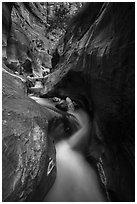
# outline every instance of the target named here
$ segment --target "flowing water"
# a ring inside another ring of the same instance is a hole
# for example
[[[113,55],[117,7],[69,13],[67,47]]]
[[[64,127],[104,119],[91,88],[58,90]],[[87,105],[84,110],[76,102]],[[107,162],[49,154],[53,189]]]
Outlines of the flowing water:
[[[89,135],[90,135],[90,128],[91,126],[89,122],[88,117],[85,112],[81,111],[79,111],[79,113],[75,115],[78,119],[81,125],[81,129],[73,135],[69,139],[63,140],[57,143],[56,146],[56,152],[57,172],[57,176],[55,182],[49,192],[46,196],[44,200],[46,202],[96,202],[107,201],[105,196],[102,191],[100,186],[98,177],[96,171],[89,164],[85,159],[83,155],[84,148],[86,148],[87,143]],[[37,102],[39,102],[38,99]],[[41,99],[40,102],[41,104]],[[44,106],[44,101],[43,104]],[[46,101],[45,104],[46,106]]]
[[[68,143],[66,141],[62,141],[56,146],[57,156],[57,177],[54,184],[44,201],[49,202],[97,202],[106,201],[104,196],[102,193],[99,185],[97,176],[95,170],[91,168],[91,166],[87,163],[82,155],[76,151],[72,150]]]

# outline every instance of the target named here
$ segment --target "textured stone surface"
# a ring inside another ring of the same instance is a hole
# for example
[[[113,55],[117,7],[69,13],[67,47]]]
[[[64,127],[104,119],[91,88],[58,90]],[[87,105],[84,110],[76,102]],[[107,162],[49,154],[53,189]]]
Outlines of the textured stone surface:
[[[56,169],[55,164],[55,149],[52,140],[47,136],[48,122],[48,117],[52,115],[48,111],[44,113],[39,105],[34,102],[25,95],[23,89],[21,81],[6,73],[3,73],[3,98],[2,105],[3,113],[2,117],[3,121],[3,127],[2,131],[3,139],[2,143],[3,147],[2,153],[3,163],[3,201],[25,201],[33,199],[33,194],[35,195],[37,191],[36,190],[37,187],[41,188],[41,180],[43,181],[42,185],[45,187],[39,196],[37,194],[39,201],[40,201],[49,189],[53,183],[55,178]],[[48,176],[47,173],[48,167],[50,160],[53,160],[54,167]]]
[[[64,47],[58,68],[49,77],[45,88],[42,92],[43,95],[49,95],[68,96],[77,101],[81,102],[90,115],[93,122],[93,130],[90,142],[88,157],[93,158],[97,161],[101,158],[103,162],[103,166],[107,179],[106,187],[110,194],[110,198],[115,201],[134,201],[134,151],[135,131],[134,127],[135,117],[134,91],[135,54],[135,3],[105,3],[102,7],[102,3],[90,3],[74,18],[73,18],[63,39],[60,43],[59,48]]]
[[[2,15],[3,13],[2,18],[2,45],[6,46],[7,44],[7,39],[8,39],[11,26],[11,15],[12,5],[13,7],[12,3],[9,4],[5,2],[3,2],[2,7]]]
[[[135,116],[134,103],[135,102],[134,95],[134,70],[135,72],[134,57],[135,49],[134,45],[135,41],[135,22],[135,3],[89,3],[80,13],[73,18],[67,31],[58,48],[61,55],[60,62],[56,71],[49,76],[45,89],[41,94],[56,95],[65,97],[68,96],[82,105],[89,113],[93,122],[92,136],[89,142],[88,156],[89,160],[94,158],[97,163],[102,159],[104,171],[107,179],[106,187],[109,193],[111,200],[118,201],[134,201],[134,134],[135,136],[134,127]],[[5,113],[4,117],[3,128],[5,132],[10,130],[11,134],[2,134],[9,135],[5,137],[3,145],[9,143],[8,147],[3,146],[3,159],[4,177],[3,175],[4,200],[17,201],[21,195],[22,190],[18,186],[22,187],[19,175],[17,175],[19,166],[22,160],[18,155],[20,155],[21,143],[16,139],[7,139],[17,132],[9,125],[12,124],[13,118],[24,117],[20,114],[25,113],[28,108],[23,111],[21,110],[31,101],[24,97],[22,87],[18,93],[20,83],[16,83],[11,80],[5,78],[6,92],[3,86],[3,93],[5,94],[3,98],[3,103],[6,108],[3,113]],[[11,7],[9,7],[7,13],[2,12],[5,16],[3,31],[3,46],[7,45],[7,38],[9,37],[10,23],[10,15]],[[10,167],[9,156],[11,148],[14,167]],[[28,192],[25,191],[23,199],[28,195],[29,190],[28,181],[24,189]],[[43,122],[33,121],[38,125],[43,124]],[[7,127],[5,122],[8,118],[10,119]],[[19,125],[19,120],[16,119],[15,126]],[[15,140],[14,146],[16,147],[14,152],[12,140]],[[50,114],[47,111],[42,118]],[[32,132],[28,129],[28,133],[31,132],[31,139],[33,136]],[[21,95],[23,96],[23,103],[20,99]],[[30,183],[32,189],[33,184],[32,179]],[[29,36],[33,28],[26,31],[30,31]],[[31,124],[29,118],[27,124]],[[25,126],[21,124],[21,129]],[[27,150],[27,146],[22,146]],[[28,115],[32,120],[31,114]],[[53,135],[55,138],[56,131]],[[22,90],[22,94],[18,94]],[[6,93],[9,89],[8,95]],[[47,160],[45,159],[45,166]],[[13,192],[13,185],[15,187]]]
[[[10,33],[10,37],[8,39],[7,54],[7,58],[12,61],[18,60],[18,59],[22,61],[25,61],[26,58],[30,56],[28,55],[30,47],[29,49],[30,44],[29,40],[25,34],[23,30],[20,26],[13,22],[12,25]]]
[[[3,86],[2,89],[3,94],[2,97],[2,158],[3,161],[2,164],[3,171],[2,172],[2,201],[36,201],[40,202],[42,200],[53,184],[55,179],[56,173],[56,169],[55,148],[53,143],[53,139],[57,141],[66,135],[66,137],[70,136],[77,128],[77,123],[73,117],[60,111],[55,108],[49,108],[43,107],[38,104],[33,100],[28,97],[25,92],[25,88],[22,82],[19,77],[8,72],[4,71],[2,81]]]
[[[40,76],[41,74],[41,70],[40,66],[43,66],[43,68],[51,68],[51,57],[47,52],[47,51],[50,47],[50,41],[45,37],[46,27],[46,16],[44,8],[38,3],[25,3],[17,2],[11,3],[7,2],[2,4],[3,11],[2,15],[3,21],[2,20],[3,48],[3,56],[7,58],[9,62],[17,62],[18,60],[22,63],[26,61],[27,58],[30,58],[32,61],[33,69],[39,73]],[[41,45],[38,43],[39,42],[41,42]],[[37,41],[37,43],[33,42]]]

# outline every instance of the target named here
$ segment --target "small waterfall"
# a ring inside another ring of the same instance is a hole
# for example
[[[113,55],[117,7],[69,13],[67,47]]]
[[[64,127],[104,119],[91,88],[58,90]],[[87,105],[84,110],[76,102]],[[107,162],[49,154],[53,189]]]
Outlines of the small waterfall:
[[[80,130],[78,131],[68,139],[60,141],[56,144],[56,154],[57,172],[57,176],[55,182],[50,190],[46,196],[43,202],[96,202],[107,201],[106,195],[104,195],[100,186],[99,179],[97,173],[93,167],[88,163],[84,157],[84,151],[88,144],[88,139],[90,135],[91,131],[91,125],[90,120],[87,114],[82,110],[80,110],[73,114],[78,120],[81,126]],[[38,103],[44,106],[50,105],[47,100],[34,97],[30,97]],[[100,169],[100,164],[97,169]]]
[[[57,168],[57,177],[53,186],[45,198],[44,201],[49,202],[96,202],[107,201],[106,197],[103,193],[100,186],[98,177],[96,171],[89,164],[85,159],[83,155],[83,151],[87,144],[88,138],[90,134],[90,124],[86,118],[87,116],[81,112],[78,117],[82,117],[82,119],[78,118],[81,120],[80,124],[84,119],[85,123],[83,125],[82,123],[82,128],[70,138],[65,140],[63,140],[57,143],[56,148],[57,156],[56,154]]]
[[[56,160],[57,158],[57,177],[54,184],[44,201],[49,202],[97,202],[106,201],[106,197],[102,194],[98,180],[97,175],[95,171],[86,161],[82,155],[78,152],[72,149],[71,148],[69,144],[64,140],[64,141],[59,142],[56,147],[57,155]]]

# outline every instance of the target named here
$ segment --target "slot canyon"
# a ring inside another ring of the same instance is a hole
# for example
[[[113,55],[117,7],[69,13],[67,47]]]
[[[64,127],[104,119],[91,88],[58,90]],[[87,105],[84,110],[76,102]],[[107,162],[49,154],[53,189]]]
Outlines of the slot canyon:
[[[131,202],[135,202],[135,2],[2,2],[2,9],[2,202],[8,202]]]

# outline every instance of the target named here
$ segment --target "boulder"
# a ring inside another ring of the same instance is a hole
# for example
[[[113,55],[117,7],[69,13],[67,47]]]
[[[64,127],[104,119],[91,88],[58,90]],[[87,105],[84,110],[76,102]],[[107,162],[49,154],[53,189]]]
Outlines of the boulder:
[[[41,201],[52,185],[55,179],[56,173],[56,169],[55,148],[53,144],[53,140],[48,136],[48,120],[52,115],[47,111],[44,112],[40,106],[34,101],[28,98],[24,93],[24,89],[21,80],[12,76],[8,73],[4,72],[3,75],[3,82],[2,115],[3,125],[2,134],[3,138],[2,143],[2,166],[3,170],[2,181],[3,193],[2,197],[3,201],[13,201],[11,202],[36,200],[35,196],[37,195],[37,200]]]
[[[77,130],[78,124],[74,117],[64,112],[60,111],[55,108],[43,107],[27,96],[24,85],[23,81],[20,77],[8,72],[8,70],[3,69],[2,86],[3,84],[2,91],[3,92],[2,99],[2,168],[2,200],[4,201],[11,202],[42,201],[45,196],[50,189],[54,182],[56,175],[56,164],[54,140],[57,141],[64,137],[68,137]]]

